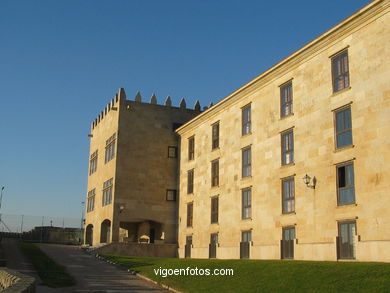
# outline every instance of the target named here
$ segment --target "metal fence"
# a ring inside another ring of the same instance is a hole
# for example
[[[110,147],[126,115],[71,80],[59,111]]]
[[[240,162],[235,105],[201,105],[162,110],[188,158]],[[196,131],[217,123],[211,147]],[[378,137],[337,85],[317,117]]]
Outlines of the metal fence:
[[[0,214],[0,237],[4,237],[21,238],[27,241],[33,241],[55,243],[78,244],[83,242],[83,223],[82,219],[61,217],[41,216],[21,215]]]

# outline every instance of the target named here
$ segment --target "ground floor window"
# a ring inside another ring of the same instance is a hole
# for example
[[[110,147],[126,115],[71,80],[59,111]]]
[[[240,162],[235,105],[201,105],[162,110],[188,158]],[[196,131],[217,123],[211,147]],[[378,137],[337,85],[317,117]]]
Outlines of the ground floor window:
[[[251,231],[242,231],[242,238],[240,244],[240,258],[243,259],[249,259],[250,257],[250,247],[252,239],[251,235]]]
[[[337,239],[337,251],[338,259],[355,259],[356,257],[356,222],[354,221],[348,221],[344,222],[339,222],[338,225],[338,229],[339,231]]]
[[[295,227],[286,227],[282,229],[281,251],[281,258],[284,259],[293,259],[294,257],[294,251],[295,231]]]
[[[192,243],[193,239],[192,241],[192,235],[188,235],[190,236],[186,236],[185,253],[185,258],[191,258],[191,253]]]
[[[210,236],[209,253],[209,258],[216,258],[216,253],[218,242],[218,233],[212,233]]]

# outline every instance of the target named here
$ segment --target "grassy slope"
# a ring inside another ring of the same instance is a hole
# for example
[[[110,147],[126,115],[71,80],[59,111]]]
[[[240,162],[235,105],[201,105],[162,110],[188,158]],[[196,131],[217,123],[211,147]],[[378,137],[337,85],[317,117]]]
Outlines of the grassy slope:
[[[136,271],[150,278],[185,292],[344,292],[390,292],[390,264],[382,263],[331,262],[285,261],[245,260],[211,260],[187,259],[142,258],[106,255],[110,259]],[[234,276],[170,276],[166,278],[156,276],[153,269],[164,268],[184,268],[189,267],[194,268],[234,268]]]
[[[33,243],[21,243],[20,246],[21,249],[26,256],[30,260],[37,271],[39,276],[42,280],[43,284],[54,288],[59,287],[64,287],[71,286],[75,284],[75,280],[66,272],[66,268],[56,263],[43,252]]]

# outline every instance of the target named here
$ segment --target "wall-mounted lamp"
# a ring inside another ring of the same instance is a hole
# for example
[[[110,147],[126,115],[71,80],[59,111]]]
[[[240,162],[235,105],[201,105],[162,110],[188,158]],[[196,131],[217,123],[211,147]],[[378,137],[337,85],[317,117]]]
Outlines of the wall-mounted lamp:
[[[307,187],[315,189],[317,180],[315,176],[312,178],[308,175],[307,174],[302,178]],[[310,186],[310,182],[312,181],[312,183]]]
[[[119,208],[119,213],[120,213],[125,209],[124,205],[120,205]]]

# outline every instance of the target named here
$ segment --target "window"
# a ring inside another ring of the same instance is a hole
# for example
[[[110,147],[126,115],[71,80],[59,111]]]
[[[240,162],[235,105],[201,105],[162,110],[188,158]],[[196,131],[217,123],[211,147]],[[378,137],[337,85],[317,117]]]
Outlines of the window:
[[[211,234],[210,235],[209,253],[209,258],[215,258],[217,257],[217,253],[218,237],[218,233],[213,233]]]
[[[354,179],[354,172],[353,163],[348,163],[341,165],[337,166],[337,178],[338,200],[338,205],[344,205],[351,204],[355,203]]]
[[[350,82],[349,81],[349,70],[348,57],[348,53],[349,52],[345,51],[341,53],[332,58],[332,68],[333,88],[333,92],[337,92],[344,89],[349,87]]]
[[[210,234],[210,243],[214,244],[218,244],[218,233],[214,233]]]
[[[168,158],[177,158],[177,150],[178,150],[176,146],[168,146]]]
[[[356,255],[356,222],[354,221],[348,221],[344,222],[339,222],[338,225],[339,230],[339,234],[337,238],[337,249],[338,259],[355,259]]]
[[[335,112],[335,116],[336,146],[337,149],[340,148],[347,146],[352,145],[352,134],[351,115],[351,111],[350,107],[347,107]]]
[[[187,176],[187,194],[191,194],[193,193],[194,179],[194,169],[190,170],[189,169]]]
[[[250,219],[251,217],[251,188],[247,188],[242,190],[242,219]]]
[[[212,197],[211,200],[211,223],[218,223],[218,216],[219,202],[219,198],[217,197]]]
[[[211,162],[211,186],[214,187],[219,185],[219,160],[215,160]]]
[[[195,137],[193,136],[188,139],[188,158],[189,160],[193,160],[194,158],[195,139]]]
[[[188,203],[187,206],[187,227],[192,227],[193,225],[193,203]]]
[[[292,86],[292,82],[290,82],[280,87],[280,93],[281,117],[285,117],[291,115],[293,112],[293,97]]]
[[[112,201],[112,192],[113,178],[111,178],[103,183],[103,191],[102,206],[104,206],[110,204]]]
[[[105,163],[109,162],[111,160],[115,157],[115,148],[116,134],[113,134],[107,141],[106,139],[105,157]]]
[[[281,251],[282,253],[281,258],[284,259],[293,259],[294,257],[294,247],[295,231],[295,227],[286,227],[282,229],[282,234]]]
[[[286,214],[291,213],[295,211],[295,193],[294,178],[288,178],[282,180],[282,210],[283,214]]]
[[[250,257],[250,242],[252,241],[251,238],[251,231],[242,231],[242,237],[240,245],[240,258],[243,259],[249,259]]]
[[[169,201],[176,201],[176,190],[167,190],[166,193],[166,200]]]
[[[185,258],[191,258],[191,251],[193,239],[192,235],[188,235],[187,237],[186,235],[185,253]]]
[[[219,147],[219,122],[218,122],[212,125],[212,149],[220,148]]]
[[[293,133],[293,129],[288,131],[281,134],[282,146],[281,144],[282,152],[282,165],[286,165],[290,164],[294,162],[294,148]]]
[[[98,156],[98,150],[96,150],[90,157],[90,164],[89,175],[90,175],[96,172],[97,168]]]
[[[88,192],[87,203],[87,212],[90,212],[94,210],[95,196],[95,188],[93,189]]]
[[[251,147],[247,147],[242,150],[242,176],[243,178],[252,176],[251,171]]]
[[[242,231],[242,242],[249,242],[253,241],[251,239],[251,231]]]
[[[246,135],[251,133],[251,105],[249,105],[242,108],[242,135]]]

